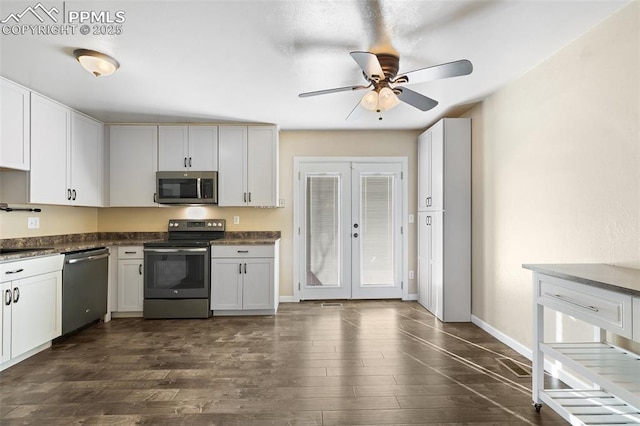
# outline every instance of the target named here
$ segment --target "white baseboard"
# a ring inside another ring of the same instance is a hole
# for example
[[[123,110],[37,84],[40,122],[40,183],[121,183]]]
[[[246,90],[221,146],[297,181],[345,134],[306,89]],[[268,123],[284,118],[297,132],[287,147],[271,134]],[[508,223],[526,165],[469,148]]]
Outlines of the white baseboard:
[[[300,300],[294,296],[280,296],[279,298],[279,302],[282,303],[296,303],[300,302]]]
[[[472,314],[471,318],[471,322],[483,330],[511,348],[526,358],[532,361],[532,350],[526,346],[505,334]],[[591,385],[565,370],[558,370],[555,364],[546,359],[545,360],[545,370],[554,377],[559,378],[561,381],[575,389],[583,389],[590,388]]]
[[[416,294],[408,294],[406,298],[402,300],[409,301],[417,301],[418,299],[418,295]]]
[[[485,322],[474,315],[471,315],[471,322],[480,328],[517,352],[528,359],[532,361],[532,353],[531,349],[507,335]]]

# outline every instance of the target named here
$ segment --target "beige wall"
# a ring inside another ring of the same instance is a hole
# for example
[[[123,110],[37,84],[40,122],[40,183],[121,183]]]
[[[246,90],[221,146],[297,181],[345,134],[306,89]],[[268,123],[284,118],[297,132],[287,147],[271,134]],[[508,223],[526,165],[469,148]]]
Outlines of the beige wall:
[[[403,156],[409,157],[409,211],[415,214],[417,151],[417,141],[418,131],[281,131],[280,136],[280,198],[285,200],[285,207],[276,209],[230,208],[208,207],[196,209],[184,207],[150,208],[118,208],[100,209],[98,213],[99,231],[164,231],[169,218],[185,218],[194,215],[227,219],[227,230],[278,230],[282,232],[282,238],[280,246],[280,296],[293,296],[293,159],[297,156]],[[415,224],[409,224],[409,269],[416,271],[416,253]],[[417,293],[415,279],[409,282],[409,294]],[[240,216],[240,225],[233,225],[232,220],[235,215]]]
[[[11,207],[21,207],[40,208],[43,210],[39,213],[31,212],[0,212],[0,239],[31,237],[96,232],[98,227],[98,214],[96,208],[88,208],[44,205],[28,205],[10,204]],[[40,217],[40,229],[27,229],[27,217]]]
[[[640,66],[639,1],[633,3],[522,77],[487,99],[467,114],[473,121],[473,199],[472,242],[473,315],[518,341],[530,346],[532,338],[531,272],[520,267],[524,263],[609,263],[640,268]],[[564,334],[584,334],[571,319],[565,318],[562,324]]]

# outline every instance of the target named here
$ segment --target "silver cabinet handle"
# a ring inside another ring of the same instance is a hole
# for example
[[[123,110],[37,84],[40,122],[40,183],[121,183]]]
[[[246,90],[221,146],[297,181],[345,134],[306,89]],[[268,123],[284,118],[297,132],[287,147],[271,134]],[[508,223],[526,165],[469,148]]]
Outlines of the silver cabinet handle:
[[[72,195],[72,200],[76,200],[76,191],[74,188],[72,191],[73,197]]]
[[[67,191],[67,199],[70,200],[71,200],[71,189],[68,188]]]
[[[586,305],[579,302],[571,299],[559,294],[553,294],[549,296],[559,299],[563,301],[579,307],[590,310],[594,312],[599,312],[599,309],[595,307],[590,305]]]
[[[14,304],[17,303],[20,297],[20,292],[18,287],[15,287],[13,290],[13,302]]]
[[[189,164],[188,162],[190,168],[191,166],[192,168],[192,157],[189,157]]]
[[[184,157],[184,166],[186,169],[187,165],[187,157]]]
[[[243,200],[246,204],[247,200],[247,194],[245,191],[243,194]]]
[[[6,271],[5,274],[14,274],[19,273],[24,271],[24,269],[22,268],[19,269],[10,271]]]
[[[247,271],[247,265],[248,264],[244,263],[244,272],[246,275]]]
[[[67,260],[65,263],[70,264],[74,264],[83,262],[88,261],[101,259],[105,258],[109,256],[109,253],[104,253],[104,254],[80,258],[72,259]]]
[[[142,275],[142,266],[144,265],[140,264],[139,267],[139,275]]]
[[[239,263],[239,268],[238,273],[241,274],[242,274],[242,265],[243,264]]]
[[[251,192],[249,192],[248,195],[248,202],[251,202]]]
[[[5,292],[5,297],[4,304],[8,306],[9,305],[10,305],[12,301],[12,297],[11,290],[7,289]]]

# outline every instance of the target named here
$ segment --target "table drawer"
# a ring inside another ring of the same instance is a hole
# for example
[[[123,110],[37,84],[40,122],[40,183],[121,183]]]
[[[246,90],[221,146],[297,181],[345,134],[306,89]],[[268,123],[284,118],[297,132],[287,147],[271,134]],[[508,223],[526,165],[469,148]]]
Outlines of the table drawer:
[[[618,293],[595,287],[544,275],[538,273],[538,282],[539,286],[538,303],[570,315],[576,318],[593,324],[599,327],[628,338],[632,338],[632,296]]]

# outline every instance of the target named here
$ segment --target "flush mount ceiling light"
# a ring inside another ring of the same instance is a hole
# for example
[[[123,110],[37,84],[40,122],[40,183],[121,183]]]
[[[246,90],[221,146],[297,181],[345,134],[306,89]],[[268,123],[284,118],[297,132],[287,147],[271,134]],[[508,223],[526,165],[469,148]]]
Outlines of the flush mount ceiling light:
[[[119,68],[119,64],[117,60],[103,53],[86,49],[76,49],[73,53],[75,57],[86,70],[97,77],[111,75]]]

